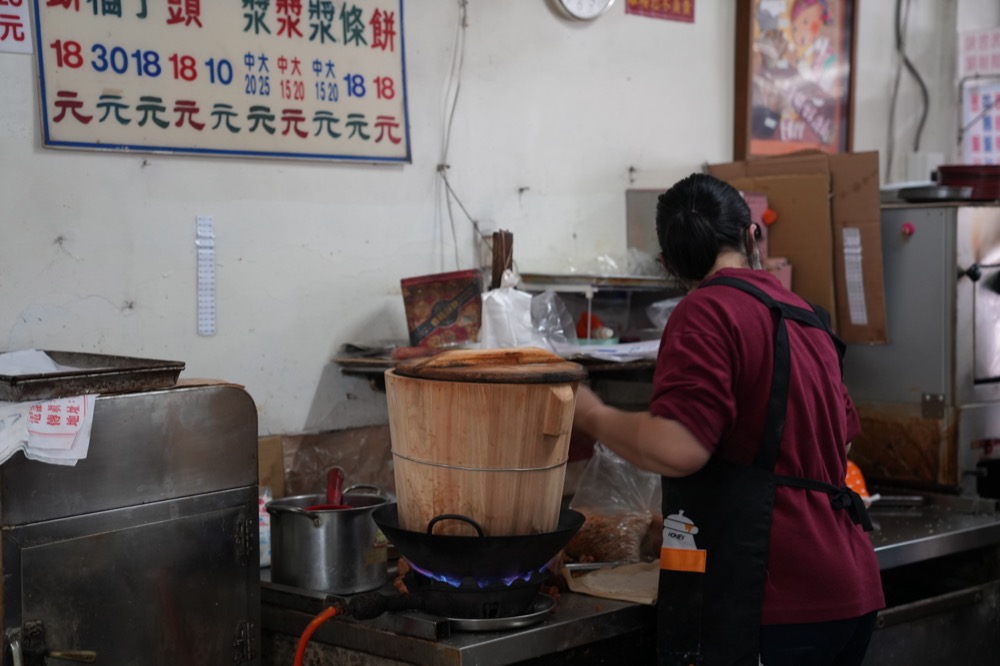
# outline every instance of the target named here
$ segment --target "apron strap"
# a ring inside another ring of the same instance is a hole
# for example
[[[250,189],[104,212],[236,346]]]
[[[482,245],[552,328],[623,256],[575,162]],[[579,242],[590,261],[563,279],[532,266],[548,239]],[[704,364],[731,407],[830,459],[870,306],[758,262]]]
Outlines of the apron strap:
[[[794,320],[802,324],[823,330],[827,333],[832,342],[837,353],[842,376],[843,378],[843,362],[846,352],[846,344],[832,332],[829,313],[822,307],[813,303],[809,303],[811,310],[806,309],[776,300],[757,287],[740,279],[726,276],[709,278],[702,286],[721,285],[728,286],[738,289],[754,296],[772,310],[779,308],[784,317]]]
[[[774,369],[762,441],[753,463],[758,468],[773,472],[780,449],[780,445],[783,434],[790,378],[790,352],[787,328],[785,318],[790,319],[804,325],[824,330],[831,339],[837,352],[842,373],[845,345],[831,332],[828,313],[821,307],[812,305],[813,311],[778,301],[757,287],[741,279],[724,276],[719,276],[705,282],[703,286],[728,286],[742,291],[756,298],[776,314],[774,342]],[[873,529],[871,521],[860,495],[845,486],[841,488],[815,480],[775,475],[777,484],[827,492],[830,497],[831,505],[836,509],[848,509],[854,522],[863,526],[867,532]]]
[[[841,488],[817,480],[779,475],[775,475],[775,481],[777,485],[824,492],[828,495],[832,507],[836,510],[848,510],[853,522],[862,526],[866,532],[873,531],[873,526],[869,514],[864,504],[863,498],[856,492],[845,485]]]
[[[704,283],[703,286],[727,286],[738,289],[756,298],[772,311],[776,317],[773,343],[774,365],[765,421],[761,444],[758,449],[753,462],[754,467],[773,473],[779,453],[785,425],[787,404],[790,382],[790,348],[787,328],[785,321],[786,317],[814,327],[823,328],[823,323],[815,312],[805,310],[776,300],[755,286],[739,279],[727,277],[716,277]]]

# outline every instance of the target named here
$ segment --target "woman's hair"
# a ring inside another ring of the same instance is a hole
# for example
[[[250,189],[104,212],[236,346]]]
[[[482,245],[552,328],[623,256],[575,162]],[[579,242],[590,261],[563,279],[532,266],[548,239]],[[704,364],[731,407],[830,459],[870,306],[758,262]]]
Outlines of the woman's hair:
[[[707,174],[695,173],[679,181],[658,198],[656,218],[656,229],[664,264],[668,271],[684,282],[701,281],[715,264],[719,252],[725,249],[747,252],[745,233],[751,223],[751,212],[740,192],[725,182]]]

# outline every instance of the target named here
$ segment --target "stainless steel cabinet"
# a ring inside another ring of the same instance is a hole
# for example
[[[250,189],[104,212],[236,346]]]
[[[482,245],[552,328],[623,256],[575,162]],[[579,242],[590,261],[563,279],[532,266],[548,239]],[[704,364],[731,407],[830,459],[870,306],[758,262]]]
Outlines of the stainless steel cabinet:
[[[974,495],[985,476],[985,466],[1000,458],[1000,366],[1000,205],[936,205],[885,206],[881,218],[888,338],[886,345],[850,345],[845,362],[845,380],[862,416],[864,433],[853,452],[859,463],[876,476],[906,482],[958,489]]]
[[[69,663],[54,658],[60,650],[73,658],[96,653],[96,663],[119,666],[259,664],[260,611],[257,518],[257,414],[252,400],[241,388],[229,385],[205,385],[100,397],[97,402],[88,457],[73,467],[47,465],[16,456],[0,467],[0,529],[2,533],[4,660],[11,662],[13,649],[22,651],[24,664]]]

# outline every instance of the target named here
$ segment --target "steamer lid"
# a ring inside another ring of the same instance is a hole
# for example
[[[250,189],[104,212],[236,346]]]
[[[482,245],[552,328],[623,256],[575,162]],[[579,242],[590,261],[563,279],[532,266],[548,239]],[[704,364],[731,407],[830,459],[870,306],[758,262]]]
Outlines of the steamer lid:
[[[526,384],[559,383],[576,382],[585,379],[587,374],[585,368],[580,364],[568,361],[550,352],[533,347],[475,350],[453,350],[442,352],[432,357],[407,360],[398,364],[393,371],[398,375],[416,378],[462,382]]]

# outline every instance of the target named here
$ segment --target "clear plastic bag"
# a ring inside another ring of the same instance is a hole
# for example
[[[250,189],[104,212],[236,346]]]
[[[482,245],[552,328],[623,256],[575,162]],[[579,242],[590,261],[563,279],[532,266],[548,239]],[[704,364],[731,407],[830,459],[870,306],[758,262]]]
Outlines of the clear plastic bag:
[[[566,555],[579,562],[609,562],[650,560],[658,556],[662,536],[661,493],[660,475],[640,469],[598,442],[594,446],[593,455],[581,477],[570,507],[584,514],[586,518],[585,524],[565,548]]]
[[[670,316],[680,301],[682,297],[677,297],[651,303],[645,311],[651,323],[656,327],[661,329],[665,327]]]
[[[564,302],[554,290],[547,290],[534,296],[531,301],[531,317],[534,327],[549,343],[554,349],[557,345],[568,344],[577,344],[577,338],[574,321]]]

